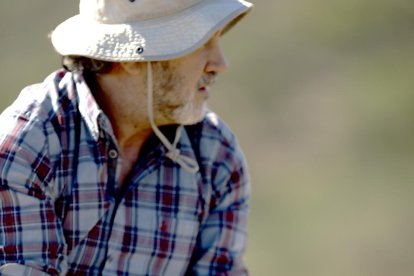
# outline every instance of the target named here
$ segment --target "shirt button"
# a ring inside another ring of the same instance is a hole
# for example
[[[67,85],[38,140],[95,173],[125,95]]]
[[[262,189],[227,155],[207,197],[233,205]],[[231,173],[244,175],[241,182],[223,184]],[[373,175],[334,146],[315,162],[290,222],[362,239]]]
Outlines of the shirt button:
[[[113,261],[113,257],[110,255],[108,256],[106,261],[109,263],[111,263]]]
[[[111,149],[110,151],[109,149],[109,157],[112,159],[114,159],[118,157],[118,153],[115,149]]]

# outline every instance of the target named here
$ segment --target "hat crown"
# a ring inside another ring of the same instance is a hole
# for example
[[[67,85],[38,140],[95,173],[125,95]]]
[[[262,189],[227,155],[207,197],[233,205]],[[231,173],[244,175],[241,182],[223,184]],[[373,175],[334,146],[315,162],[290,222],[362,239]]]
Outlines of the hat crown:
[[[170,15],[185,9],[204,0],[81,0],[79,8],[80,10],[80,15],[87,18],[101,23],[116,24],[136,21],[140,21],[158,18]]]

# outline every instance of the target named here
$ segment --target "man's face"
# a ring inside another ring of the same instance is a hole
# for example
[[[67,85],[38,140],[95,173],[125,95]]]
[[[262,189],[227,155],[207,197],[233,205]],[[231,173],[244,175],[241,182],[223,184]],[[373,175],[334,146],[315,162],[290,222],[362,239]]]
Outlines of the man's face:
[[[218,74],[227,70],[227,63],[219,46],[220,33],[217,33],[201,48],[190,54],[184,57],[169,61],[153,62],[154,85],[154,114],[157,124],[193,124],[199,122],[203,117],[206,111],[206,102],[209,96],[210,91],[210,86],[214,81]]]

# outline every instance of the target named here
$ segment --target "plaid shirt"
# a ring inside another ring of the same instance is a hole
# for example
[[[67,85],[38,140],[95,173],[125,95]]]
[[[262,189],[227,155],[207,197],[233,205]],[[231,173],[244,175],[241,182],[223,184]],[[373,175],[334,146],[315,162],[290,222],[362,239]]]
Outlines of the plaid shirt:
[[[242,259],[246,241],[247,200],[250,192],[244,159],[234,136],[222,121],[210,111],[201,123],[185,127],[178,145],[182,154],[198,161],[201,170],[196,174],[189,173],[165,156],[165,149],[155,136],[147,141],[129,177],[124,189],[119,190],[117,180],[121,163],[111,125],[96,103],[83,77],[60,70],[49,76],[43,83],[30,86],[22,91],[18,98],[0,117],[0,265],[8,263],[20,263],[51,274],[86,275],[247,275]],[[176,127],[169,126],[161,129],[170,139]]]

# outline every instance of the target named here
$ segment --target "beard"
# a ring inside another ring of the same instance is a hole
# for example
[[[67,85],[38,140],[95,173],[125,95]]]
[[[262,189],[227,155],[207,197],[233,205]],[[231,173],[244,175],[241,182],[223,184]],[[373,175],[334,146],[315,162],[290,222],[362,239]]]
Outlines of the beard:
[[[204,117],[207,111],[207,105],[206,103],[202,103],[198,105],[189,102],[186,104],[182,105],[174,110],[172,118],[176,121],[176,123],[184,125],[190,125],[195,124],[203,120]]]
[[[185,85],[185,77],[177,73],[168,61],[153,62],[154,81],[153,86],[153,107],[155,119],[158,125],[174,124],[189,125],[198,123],[203,119],[207,111],[206,97],[198,95],[197,87],[189,87]]]

